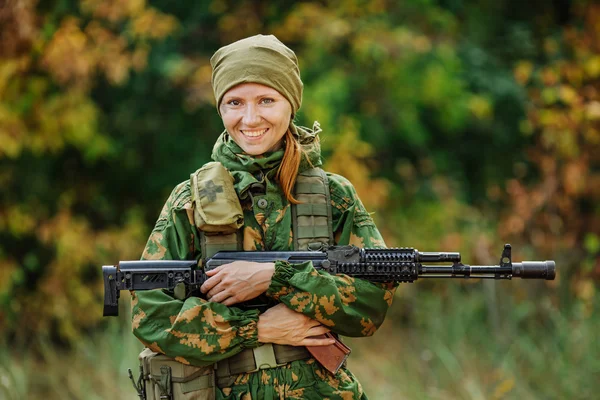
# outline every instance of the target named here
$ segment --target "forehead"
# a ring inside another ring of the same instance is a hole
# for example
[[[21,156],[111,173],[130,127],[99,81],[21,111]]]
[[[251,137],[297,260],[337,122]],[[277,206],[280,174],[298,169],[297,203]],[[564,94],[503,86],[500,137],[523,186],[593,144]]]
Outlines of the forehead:
[[[278,91],[268,86],[262,84],[256,83],[242,83],[230,89],[225,93],[224,97],[253,97],[267,95],[276,96],[280,96]]]

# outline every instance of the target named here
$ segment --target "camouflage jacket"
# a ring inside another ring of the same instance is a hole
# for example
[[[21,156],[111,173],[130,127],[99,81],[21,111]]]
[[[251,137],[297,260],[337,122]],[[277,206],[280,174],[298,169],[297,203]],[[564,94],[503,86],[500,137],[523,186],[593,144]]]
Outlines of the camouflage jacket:
[[[185,364],[208,365],[236,354],[244,349],[258,346],[257,335],[258,311],[229,307],[194,296],[179,301],[168,291],[154,290],[134,293],[132,303],[132,319],[133,333],[150,349],[175,358]],[[301,312],[327,326],[340,335],[353,336],[371,336],[383,321],[394,294],[395,286],[375,284],[343,275],[332,276],[315,270],[310,262],[294,266],[278,260],[270,286],[265,295],[273,302],[282,302],[295,311]],[[241,200],[244,213],[243,250],[292,250],[292,219],[290,205],[273,179],[284,152],[280,151],[253,158],[245,155],[235,143],[224,133],[215,146],[212,158],[226,166],[235,178],[234,186]],[[199,235],[194,224],[190,185],[189,179],[175,187],[165,204],[143,252],[142,259],[200,259]],[[359,199],[354,188],[348,180],[338,175],[328,173],[335,244],[354,244],[361,247],[385,247],[384,242],[371,217]],[[349,372],[343,368],[334,378],[311,359],[291,362],[288,366],[260,371],[254,374],[242,374],[236,382],[244,383],[249,394],[268,398],[267,392],[254,392],[270,387],[279,398],[282,390],[287,389],[286,397],[292,397],[294,385],[302,369],[309,368],[313,377],[322,375],[325,387],[353,395],[345,398],[362,398],[362,389]],[[300,169],[321,165],[320,154],[316,132],[298,128],[301,141],[310,161],[301,163]],[[258,180],[267,185],[265,197],[270,205],[266,210],[253,205],[249,200],[246,191],[249,185]],[[337,398],[328,389],[319,394]]]

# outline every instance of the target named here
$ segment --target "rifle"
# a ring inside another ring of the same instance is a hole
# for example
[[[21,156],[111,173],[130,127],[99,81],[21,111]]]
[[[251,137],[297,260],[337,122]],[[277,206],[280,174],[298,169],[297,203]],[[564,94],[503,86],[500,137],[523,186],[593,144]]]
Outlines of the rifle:
[[[390,282],[411,283],[420,278],[453,278],[510,279],[514,278],[554,280],[556,274],[554,261],[525,261],[513,264],[510,244],[505,244],[499,265],[487,266],[466,265],[462,263],[460,252],[421,252],[412,248],[362,249],[355,246],[332,246],[316,251],[221,251],[209,258],[200,261],[204,269],[196,269],[198,264],[197,260],[181,261],[169,260],[147,261],[122,261],[112,266],[103,266],[104,294],[104,316],[118,316],[118,301],[121,290],[148,290],[160,288],[174,290],[176,286],[183,284],[189,291],[198,290],[208,277],[203,272],[234,261],[275,262],[280,259],[294,264],[312,261],[314,268],[333,274],[342,274],[375,282]],[[452,264],[450,265],[428,265],[433,264]],[[346,350],[345,358],[350,351]]]

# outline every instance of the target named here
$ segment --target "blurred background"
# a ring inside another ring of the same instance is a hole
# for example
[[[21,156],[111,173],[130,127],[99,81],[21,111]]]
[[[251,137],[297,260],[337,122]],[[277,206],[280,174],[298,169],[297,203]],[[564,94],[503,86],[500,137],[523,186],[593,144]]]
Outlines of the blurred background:
[[[592,0],[409,0],[271,1],[223,0],[187,2],[132,0],[5,0],[0,2],[0,336],[0,399],[136,399],[126,369],[137,371],[137,355],[142,347],[130,333],[128,293],[122,296],[120,318],[102,318],[103,292],[100,266],[137,258],[170,190],[206,161],[223,126],[214,107],[209,58],[220,46],[257,33],[274,34],[297,53],[305,86],[304,102],[297,119],[300,125],[320,121],[326,169],[350,178],[390,246],[409,246],[424,251],[460,251],[466,264],[498,263],[504,242],[513,244],[513,261],[556,259],[556,281],[492,281],[424,280],[400,286],[386,321],[374,338],[349,339],[354,352],[349,364],[372,399],[592,399],[600,392],[600,115],[600,7]]]

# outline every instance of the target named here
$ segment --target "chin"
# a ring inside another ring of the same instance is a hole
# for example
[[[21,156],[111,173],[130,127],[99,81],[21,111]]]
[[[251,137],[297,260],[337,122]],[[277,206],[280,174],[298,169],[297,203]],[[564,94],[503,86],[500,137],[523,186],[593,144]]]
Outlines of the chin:
[[[259,156],[269,151],[263,148],[243,148],[244,152],[249,155],[254,156]]]
[[[250,146],[242,147],[242,148],[246,154],[250,155],[255,156],[261,155],[269,152],[273,152],[278,150],[282,148],[281,141],[280,143],[273,145],[267,146],[269,145],[262,144],[259,146]]]

